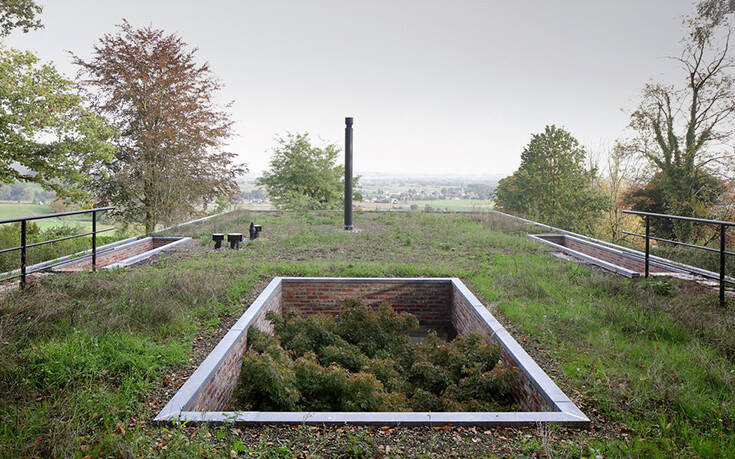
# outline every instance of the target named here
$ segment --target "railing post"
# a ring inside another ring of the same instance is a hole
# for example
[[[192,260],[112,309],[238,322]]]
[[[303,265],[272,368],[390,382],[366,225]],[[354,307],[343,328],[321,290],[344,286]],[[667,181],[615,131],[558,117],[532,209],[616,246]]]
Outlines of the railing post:
[[[25,288],[26,284],[26,256],[27,234],[27,224],[26,220],[22,220],[21,223],[21,285],[20,283],[21,288]]]
[[[650,233],[650,219],[648,215],[645,218],[646,225],[645,232],[645,278],[649,278],[649,268],[650,246],[650,241],[649,237]]]
[[[97,247],[96,240],[96,211],[93,211],[92,214],[92,268],[93,272],[96,272],[96,245]]]
[[[725,273],[726,261],[725,257],[726,239],[726,227],[723,223],[720,228],[720,275],[719,298],[721,307],[725,307]]]

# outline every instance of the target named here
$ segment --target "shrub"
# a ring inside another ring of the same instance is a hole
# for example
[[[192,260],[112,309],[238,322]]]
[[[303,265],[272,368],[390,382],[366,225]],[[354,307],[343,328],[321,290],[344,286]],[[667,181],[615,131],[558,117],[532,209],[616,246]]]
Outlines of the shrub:
[[[355,301],[347,301],[338,316],[317,315],[303,318],[295,315],[280,316],[270,311],[265,317],[274,324],[274,337],[253,328],[248,331],[248,350],[243,357],[240,383],[236,391],[236,409],[324,411],[478,411],[501,410],[513,405],[511,390],[517,379],[517,372],[498,364],[500,349],[485,342],[480,334],[470,334],[447,343],[431,332],[424,343],[410,343],[407,332],[418,327],[418,321],[411,315],[398,313],[385,303],[376,310]]]
[[[283,319],[272,311],[266,314],[266,318],[273,323],[274,328],[274,332],[280,339],[281,344],[286,348],[293,351],[297,357],[302,355],[309,351],[316,352],[323,347],[336,343],[340,338],[332,330],[334,327],[334,318],[324,315],[318,315],[302,318],[292,315],[286,315]]]
[[[341,336],[348,342],[357,346],[367,355],[372,358],[382,351],[390,355],[400,354],[408,348],[408,341],[407,332],[419,326],[417,319],[413,316],[408,314],[400,314],[396,312],[387,304],[382,304],[377,312],[355,300],[347,300],[335,321],[335,332]]]
[[[263,353],[253,351],[244,353],[242,363],[240,383],[237,387],[236,397],[242,400],[252,401],[253,407],[259,410],[290,411],[295,409],[301,395],[296,388],[296,375],[291,361],[282,349],[277,346],[271,346]]]
[[[320,351],[319,358],[323,363],[328,364],[335,363],[352,372],[360,371],[367,363],[365,355],[361,353],[360,349],[343,341],[339,344],[333,344],[323,347]]]
[[[515,378],[502,365],[498,365],[490,371],[482,371],[480,367],[475,365],[468,375],[460,380],[458,386],[458,395],[460,399],[468,401],[471,400],[477,400],[491,403],[501,405],[511,402],[510,398],[511,390],[515,382]]]
[[[442,368],[427,360],[417,360],[411,367],[409,372],[410,382],[416,386],[436,394],[441,393],[452,381],[449,373],[446,369]]]
[[[443,406],[440,397],[430,392],[420,388],[417,388],[410,400],[410,406],[415,411],[443,411]]]

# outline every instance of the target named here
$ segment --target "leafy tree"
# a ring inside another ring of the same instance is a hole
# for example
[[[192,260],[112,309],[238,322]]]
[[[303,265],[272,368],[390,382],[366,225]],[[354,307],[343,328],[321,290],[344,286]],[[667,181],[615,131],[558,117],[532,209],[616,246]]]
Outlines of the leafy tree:
[[[9,35],[13,29],[20,28],[26,33],[33,29],[37,29],[43,27],[40,21],[37,17],[42,11],[42,7],[36,4],[35,0],[0,0],[0,37],[5,37]]]
[[[623,231],[633,231],[637,229],[638,219],[632,216],[623,214],[623,211],[631,206],[625,199],[639,171],[641,162],[636,155],[630,154],[627,144],[617,141],[608,152],[602,163],[602,170],[597,179],[599,187],[608,198],[610,205],[602,222],[601,232],[604,237],[608,237],[614,242],[620,241],[624,236]]]
[[[623,201],[628,207],[638,211],[656,213],[670,213],[666,203],[670,202],[669,185],[667,178],[663,173],[659,172],[647,182],[633,187],[625,194]],[[712,229],[702,225],[693,226],[684,224],[679,221],[654,218],[650,220],[652,235],[669,239],[676,239],[685,233],[687,240],[694,242],[711,239]],[[701,209],[694,209],[697,214],[706,214],[710,209],[702,203],[714,203],[726,188],[723,181],[701,169],[692,179],[694,185],[699,191]]]
[[[232,122],[229,113],[214,104],[214,95],[222,86],[213,76],[208,65],[196,63],[196,49],[191,49],[176,35],[148,27],[136,29],[124,21],[116,34],[103,36],[95,47],[92,57],[88,62],[76,56],[73,61],[80,66],[84,85],[94,93],[95,106],[120,132],[116,145],[115,162],[94,171],[95,187],[103,201],[116,205],[116,212],[129,221],[144,222],[146,232],[152,232],[158,222],[168,223],[195,213],[202,202],[211,202],[221,195],[229,196],[239,191],[234,178],[247,170],[244,165],[232,163],[236,154],[223,151],[223,144],[231,135]]]
[[[85,196],[83,189],[89,178],[84,172],[112,158],[112,145],[107,142],[115,132],[101,118],[90,111],[82,97],[77,94],[76,85],[64,77],[50,64],[42,64],[36,56],[31,53],[0,46],[0,182],[11,183],[22,181],[38,183],[60,196],[76,201],[82,200]]]
[[[49,207],[52,213],[58,213],[68,211],[68,207],[67,205],[62,199],[56,198],[49,205]]]
[[[596,168],[585,168],[586,152],[569,132],[551,125],[546,127],[543,133],[533,135],[531,141],[522,153],[522,161],[519,168],[512,176],[502,179],[495,190],[496,202],[502,208],[512,213],[518,213],[551,225],[574,231],[592,231],[595,224],[609,205],[607,197],[595,186]]]
[[[258,180],[258,184],[264,186],[278,208],[307,210],[312,209],[337,209],[344,204],[344,167],[336,164],[341,150],[336,145],[330,144],[320,148],[312,145],[308,133],[298,134],[289,134],[285,137],[276,137],[277,146],[273,150],[274,154],[269,167]],[[358,193],[353,191],[353,199],[358,202],[363,197]],[[354,177],[352,190],[356,189],[359,177]]]
[[[653,185],[660,190],[661,202],[656,203],[662,212],[687,216],[705,216],[717,196],[712,194],[711,181],[703,178],[714,174],[723,159],[733,158],[727,142],[733,135],[733,120],[735,116],[735,81],[730,71],[735,63],[729,51],[729,41],[734,30],[729,17],[730,7],[728,0],[705,0],[697,3],[697,15],[685,19],[688,29],[681,55],[676,59],[681,65],[683,78],[680,85],[649,84],[645,87],[640,105],[632,115],[631,126],[637,135],[631,142],[631,147],[649,162],[657,182]],[[689,239],[692,234],[692,225],[680,224],[674,235],[681,239]]]

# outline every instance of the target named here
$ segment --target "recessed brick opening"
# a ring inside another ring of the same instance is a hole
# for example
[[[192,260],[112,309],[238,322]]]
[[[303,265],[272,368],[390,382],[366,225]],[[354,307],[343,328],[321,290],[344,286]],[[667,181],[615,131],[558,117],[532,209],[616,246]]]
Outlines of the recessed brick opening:
[[[126,265],[128,261],[133,262],[138,262],[156,253],[161,249],[171,248],[178,243],[191,238],[171,237],[146,237],[146,238],[134,241],[118,246],[114,246],[108,249],[100,248],[98,252],[96,263],[97,268],[102,268],[114,265]],[[54,272],[73,272],[90,271],[92,268],[92,259],[91,254],[83,257],[52,268]]]
[[[595,243],[579,238],[567,235],[549,234],[541,234],[528,236],[556,248],[560,251],[594,264],[630,277],[639,277],[645,273],[645,264],[642,258],[634,254]],[[674,272],[652,261],[649,266],[649,272],[654,273],[672,273]]]
[[[253,423],[332,423],[428,425],[449,423],[479,425],[506,424],[526,424],[546,421],[582,425],[590,422],[563,393],[458,278],[403,279],[389,278],[275,278],[156,417],[158,421],[178,420]],[[524,412],[470,413],[466,412],[324,413],[289,412],[228,412],[234,389],[238,382],[242,355],[245,349],[249,326],[273,334],[272,324],[265,318],[267,312],[313,314],[337,314],[346,299],[356,299],[374,307],[387,302],[397,311],[413,313],[424,326],[450,326],[460,335],[477,332],[485,336],[488,342],[499,345],[503,362],[520,370],[521,380],[513,394]]]

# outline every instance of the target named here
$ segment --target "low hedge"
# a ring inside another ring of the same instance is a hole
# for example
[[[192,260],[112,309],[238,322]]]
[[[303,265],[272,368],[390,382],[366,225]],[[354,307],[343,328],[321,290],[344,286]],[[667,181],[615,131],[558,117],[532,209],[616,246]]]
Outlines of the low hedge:
[[[236,389],[233,409],[267,411],[507,411],[515,408],[511,390],[518,378],[517,370],[508,367],[499,360],[500,352],[498,347],[485,342],[480,334],[474,333],[446,342],[431,331],[425,342],[410,342],[408,332],[418,327],[418,321],[411,314],[399,314],[385,303],[377,311],[354,300],[347,300],[338,316],[318,315],[303,317],[291,314],[282,317],[270,311],[266,317],[274,326],[274,337],[253,328],[248,330],[247,350],[243,356],[240,380]]]

